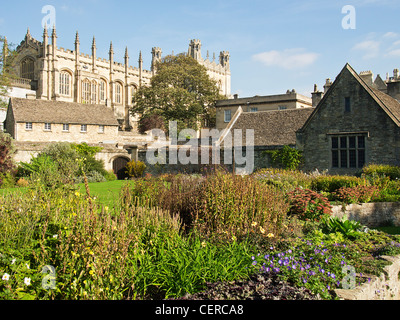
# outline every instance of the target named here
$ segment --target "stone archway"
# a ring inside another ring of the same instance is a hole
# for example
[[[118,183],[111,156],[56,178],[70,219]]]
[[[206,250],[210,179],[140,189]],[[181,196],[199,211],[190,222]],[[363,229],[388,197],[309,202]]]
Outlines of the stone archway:
[[[124,157],[118,157],[113,160],[113,170],[116,175],[118,179],[119,180],[123,180],[128,177],[125,171],[126,171],[126,164],[130,161],[128,158]]]

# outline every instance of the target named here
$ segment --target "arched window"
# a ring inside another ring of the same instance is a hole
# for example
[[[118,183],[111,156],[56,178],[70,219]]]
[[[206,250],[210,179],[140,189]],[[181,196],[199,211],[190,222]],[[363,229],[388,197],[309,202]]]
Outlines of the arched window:
[[[91,95],[91,85],[90,81],[86,79],[82,83],[82,103],[90,103]]]
[[[122,85],[118,82],[116,83],[115,84],[115,103],[120,104],[122,104]]]
[[[21,78],[27,79],[34,80],[34,61],[32,58],[26,57],[21,63]]]
[[[96,81],[93,81],[91,87],[91,102],[92,104],[96,104],[97,102],[97,85]]]
[[[102,103],[103,102],[107,99],[106,91],[107,93],[106,89],[107,87],[106,81],[102,79],[100,82],[99,89],[99,99]]]
[[[135,95],[137,91],[137,86],[136,85],[132,85],[132,91],[131,89],[132,98],[132,100]]]
[[[62,95],[70,96],[71,94],[71,81],[72,77],[70,73],[66,71],[61,71],[59,77],[59,93]]]

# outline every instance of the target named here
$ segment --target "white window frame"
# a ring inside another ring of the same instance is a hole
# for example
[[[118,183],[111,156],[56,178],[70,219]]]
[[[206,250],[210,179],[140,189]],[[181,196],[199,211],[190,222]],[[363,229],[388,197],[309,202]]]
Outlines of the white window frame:
[[[99,125],[99,133],[104,133],[105,131],[105,126],[103,125]]]
[[[25,125],[25,130],[30,131],[34,130],[33,129],[33,123],[31,122],[26,122]]]
[[[44,123],[44,131],[51,131],[51,123]]]
[[[230,122],[232,118],[232,114],[231,110],[224,110],[224,121],[225,123],[229,123]]]
[[[63,132],[69,132],[69,128],[71,126],[68,124],[63,124]]]
[[[86,124],[82,124],[81,127],[80,133],[81,132],[82,133],[86,133],[87,131],[87,125]]]

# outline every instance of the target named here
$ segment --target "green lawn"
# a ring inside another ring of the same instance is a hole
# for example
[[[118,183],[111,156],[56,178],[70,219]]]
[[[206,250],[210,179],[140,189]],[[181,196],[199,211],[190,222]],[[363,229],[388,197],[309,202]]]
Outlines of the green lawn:
[[[118,180],[113,181],[96,183],[89,183],[90,196],[97,198],[97,202],[105,206],[114,207],[114,201],[119,198],[119,193],[122,187],[126,183],[132,183],[132,181]],[[14,193],[20,193],[24,194],[29,188],[18,187],[15,188],[0,189],[0,195],[5,194],[3,195]],[[84,183],[77,185],[79,190],[82,194],[86,194]]]
[[[96,183],[89,183],[90,196],[97,198],[97,202],[102,204],[106,206],[112,207],[114,205],[114,201],[119,198],[119,193],[123,185],[127,183],[132,183],[132,181],[118,180],[113,181]],[[85,194],[86,192],[84,184],[79,184],[79,189],[81,193]]]

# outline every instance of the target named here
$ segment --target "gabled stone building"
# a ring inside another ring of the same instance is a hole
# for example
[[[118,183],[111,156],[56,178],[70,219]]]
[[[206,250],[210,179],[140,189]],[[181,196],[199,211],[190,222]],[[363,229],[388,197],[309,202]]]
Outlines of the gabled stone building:
[[[394,98],[380,90],[375,85],[369,84],[347,63],[322,98],[313,112],[302,127],[297,133],[297,147],[303,151],[305,161],[304,170],[329,170],[330,173],[351,174],[361,169],[364,165],[372,163],[395,165],[400,165],[400,103]]]

